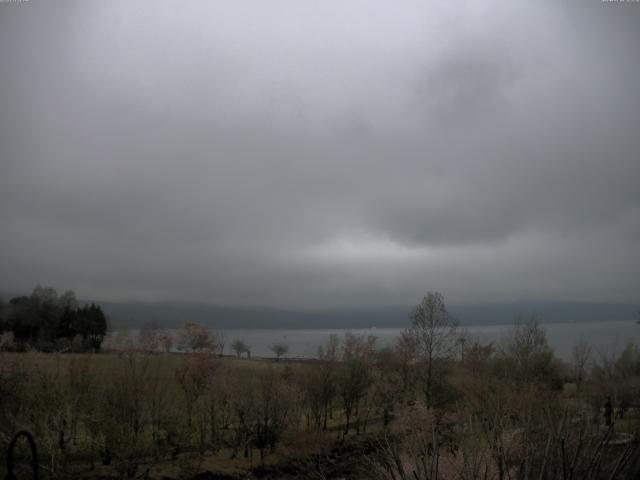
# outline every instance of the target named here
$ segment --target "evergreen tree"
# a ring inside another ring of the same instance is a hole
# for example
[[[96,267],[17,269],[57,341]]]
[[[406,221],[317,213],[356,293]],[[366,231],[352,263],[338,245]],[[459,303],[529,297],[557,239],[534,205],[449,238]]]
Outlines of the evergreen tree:
[[[55,348],[55,341],[62,339],[71,340],[79,335],[83,338],[85,346],[98,351],[106,334],[107,326],[106,318],[101,308],[94,303],[80,307],[73,291],[67,291],[61,296],[52,288],[37,286],[30,296],[24,296],[12,298],[7,306],[0,309],[0,333],[4,330],[13,332],[16,342],[23,344],[29,344],[38,348]]]

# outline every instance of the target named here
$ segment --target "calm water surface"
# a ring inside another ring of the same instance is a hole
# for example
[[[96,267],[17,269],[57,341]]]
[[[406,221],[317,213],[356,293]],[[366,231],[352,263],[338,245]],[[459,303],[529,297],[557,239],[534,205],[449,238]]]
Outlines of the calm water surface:
[[[222,330],[226,341],[225,354],[233,354],[230,345],[235,339],[242,339],[251,346],[253,356],[262,357],[274,356],[269,348],[272,344],[283,342],[289,346],[289,357],[315,357],[319,346],[325,344],[332,333],[341,337],[348,331],[358,335],[375,335],[379,346],[390,344],[399,336],[403,329],[395,328],[372,328],[366,329],[274,330]],[[640,344],[640,325],[632,321],[603,322],[548,323],[543,325],[546,330],[549,343],[560,358],[569,360],[574,345],[581,340],[585,340],[596,350],[605,354],[621,351],[629,340],[633,339]],[[484,343],[501,341],[513,329],[512,325],[486,325],[484,326],[463,327],[471,337]]]

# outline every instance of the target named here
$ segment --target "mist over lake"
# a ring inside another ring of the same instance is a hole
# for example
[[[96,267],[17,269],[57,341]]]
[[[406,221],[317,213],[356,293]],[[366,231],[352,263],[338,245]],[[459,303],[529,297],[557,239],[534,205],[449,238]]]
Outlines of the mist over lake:
[[[225,354],[232,354],[229,344],[236,339],[242,339],[252,347],[252,356],[263,357],[272,357],[271,345],[284,342],[289,346],[289,356],[311,358],[315,357],[319,346],[325,344],[331,334],[336,334],[341,337],[347,332],[359,335],[373,335],[377,337],[377,345],[381,347],[392,343],[404,329],[398,328],[371,328],[367,329],[333,329],[291,330],[226,330],[220,331],[226,338]],[[590,344],[596,354],[610,355],[621,351],[630,339],[640,344],[640,325],[631,321],[604,321],[600,322],[544,323],[549,343],[553,348],[557,356],[565,360],[570,360],[573,348],[576,343],[583,340]],[[513,325],[485,325],[481,326],[462,327],[472,338],[484,343],[493,342],[497,345],[512,329]]]
[[[231,329],[217,330],[218,334],[223,336],[225,344],[224,355],[232,355],[231,343],[235,340],[241,339],[250,346],[252,357],[274,357],[271,345],[284,343],[289,347],[288,358],[317,358],[318,347],[325,344],[331,335],[337,335],[342,339],[347,332],[360,336],[374,335],[379,348],[392,344],[406,328],[373,328],[332,329]],[[640,325],[633,321],[600,321],[590,322],[542,323],[547,335],[548,342],[558,357],[567,361],[571,360],[573,347],[580,341],[586,341],[593,349],[594,356],[602,355],[610,357],[621,352],[630,340],[640,344]],[[513,323],[500,325],[485,325],[463,326],[459,330],[466,332],[470,340],[485,344],[492,343],[497,347],[513,329]],[[174,335],[178,337],[181,331],[174,329]],[[130,330],[132,336],[137,334],[138,330]]]

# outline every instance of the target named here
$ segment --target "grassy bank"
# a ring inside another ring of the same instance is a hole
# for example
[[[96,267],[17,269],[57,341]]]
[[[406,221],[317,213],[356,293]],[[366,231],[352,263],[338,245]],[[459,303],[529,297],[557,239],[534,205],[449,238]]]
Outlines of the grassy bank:
[[[498,347],[458,341],[459,355],[433,357],[429,364],[406,336],[391,348],[377,349],[374,337],[332,338],[315,360],[244,359],[218,356],[208,351],[187,354],[153,353],[136,350],[88,354],[0,353],[0,446],[4,451],[13,433],[24,428],[34,434],[37,444],[43,478],[195,478],[203,472],[213,472],[221,478],[391,478],[443,479],[570,478],[616,478],[628,478],[640,469],[637,457],[638,398],[640,374],[640,351],[632,343],[616,357],[563,363],[554,357],[539,326],[533,325],[527,329],[515,328],[512,340]],[[18,457],[27,460],[25,449],[18,449]]]

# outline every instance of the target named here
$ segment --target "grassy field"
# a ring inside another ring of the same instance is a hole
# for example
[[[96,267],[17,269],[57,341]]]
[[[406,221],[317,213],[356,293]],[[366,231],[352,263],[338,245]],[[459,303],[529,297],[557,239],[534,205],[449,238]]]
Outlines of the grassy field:
[[[167,477],[180,478],[202,471],[210,471],[233,477],[241,476],[258,465],[272,465],[302,462],[316,451],[326,449],[342,437],[345,420],[340,408],[333,407],[326,431],[314,431],[303,411],[303,386],[307,377],[320,367],[317,361],[222,358],[199,358],[192,375],[181,383],[178,379],[194,356],[182,354],[105,353],[89,354],[3,353],[1,357],[4,370],[13,372],[19,379],[18,400],[22,426],[37,435],[41,458],[51,457],[48,462],[52,470],[66,469],[70,475],[126,478],[128,474],[117,470],[131,468],[155,478]],[[238,415],[248,415],[247,425],[256,423],[257,416],[270,417],[265,423],[279,421],[277,446],[268,446],[262,459],[250,440],[238,440]],[[273,390],[260,395],[265,375],[273,380]],[[54,453],[60,436],[65,437],[64,453]],[[126,448],[131,448],[139,458],[128,459]],[[377,419],[370,415],[369,430],[374,429]],[[112,448],[110,461],[100,450]],[[273,408],[262,406],[265,401],[274,403]],[[286,409],[286,418],[280,418],[282,409]],[[117,442],[124,448],[119,453]]]
[[[519,478],[525,468],[537,478],[560,479],[565,468],[572,468],[575,478],[632,478],[640,469],[637,431],[640,421],[637,410],[640,351],[631,346],[609,364],[594,363],[577,378],[573,367],[556,360],[547,348],[522,356],[522,350],[496,352],[485,346],[468,346],[463,359],[434,360],[429,396],[425,396],[427,365],[400,350],[376,350],[370,338],[346,337],[338,358],[330,360],[242,359],[205,353],[176,354],[133,351],[87,354],[0,353],[0,449],[5,450],[14,431],[26,429],[36,437],[42,478],[133,478],[193,479],[204,472],[216,473],[218,479],[245,478],[351,478],[387,480],[408,475],[420,480],[453,478],[461,480]],[[611,397],[613,427],[607,429],[604,402]],[[24,465],[28,458],[23,447],[17,451]]]

